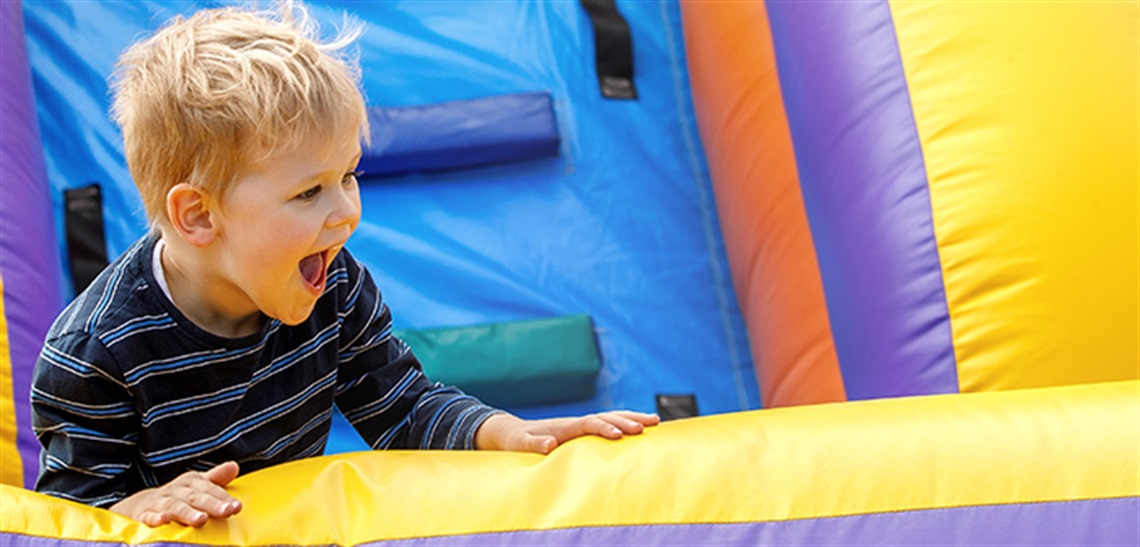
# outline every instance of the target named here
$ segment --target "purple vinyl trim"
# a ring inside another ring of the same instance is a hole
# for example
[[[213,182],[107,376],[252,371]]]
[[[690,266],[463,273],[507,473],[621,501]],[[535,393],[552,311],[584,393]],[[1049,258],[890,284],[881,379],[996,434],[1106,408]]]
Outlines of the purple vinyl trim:
[[[1117,499],[955,508],[775,522],[728,524],[682,524],[580,528],[438,537],[366,544],[372,546],[424,547],[588,545],[715,545],[721,546],[800,545],[1038,545],[1065,545],[1136,546],[1140,540],[1140,498]]]
[[[951,508],[786,521],[728,524],[684,524],[596,527],[449,536],[365,543],[371,547],[451,546],[642,545],[710,545],[733,546],[786,545],[1065,545],[1134,546],[1140,543],[1140,497]],[[0,545],[19,547],[79,546],[92,547],[109,544],[105,542],[64,540],[0,533]],[[147,542],[148,546],[182,547],[192,544]]]
[[[779,73],[806,208],[817,253],[837,353],[849,400],[857,399],[958,392],[957,371],[923,157],[888,3],[884,1],[862,2],[767,2]]]
[[[0,89],[0,229],[0,274],[3,278],[3,294],[9,341],[14,402],[18,434],[17,445],[22,458],[25,487],[32,487],[37,474],[39,446],[32,432],[29,399],[32,370],[48,328],[62,307],[59,264],[51,204],[40,140],[20,2],[0,2],[0,74],[4,75]]]

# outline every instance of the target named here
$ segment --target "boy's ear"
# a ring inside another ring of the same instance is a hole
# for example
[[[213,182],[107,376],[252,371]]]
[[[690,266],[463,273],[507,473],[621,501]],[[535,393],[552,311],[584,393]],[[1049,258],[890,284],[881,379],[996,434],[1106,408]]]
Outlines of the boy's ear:
[[[208,206],[208,196],[202,188],[184,182],[176,185],[169,190],[167,194],[166,205],[168,217],[174,229],[182,239],[197,247],[204,247],[212,243],[216,236],[216,226]]]

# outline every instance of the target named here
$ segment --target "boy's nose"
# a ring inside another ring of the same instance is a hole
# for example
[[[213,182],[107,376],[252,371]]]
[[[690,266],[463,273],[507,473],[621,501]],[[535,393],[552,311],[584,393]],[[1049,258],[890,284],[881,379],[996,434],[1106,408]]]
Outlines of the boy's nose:
[[[350,230],[354,229],[359,222],[361,215],[361,206],[358,192],[356,188],[342,188],[335,196],[331,211],[326,219],[326,226],[330,228],[334,228],[342,226],[348,226]]]

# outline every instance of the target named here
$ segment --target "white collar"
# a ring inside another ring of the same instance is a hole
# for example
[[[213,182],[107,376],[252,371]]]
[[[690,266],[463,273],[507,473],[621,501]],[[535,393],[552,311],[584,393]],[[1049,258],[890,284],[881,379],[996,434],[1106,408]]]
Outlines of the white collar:
[[[174,302],[165,277],[164,269],[162,264],[161,255],[165,245],[163,239],[158,239],[154,247],[152,258],[152,267],[156,281],[162,291],[171,303]]]

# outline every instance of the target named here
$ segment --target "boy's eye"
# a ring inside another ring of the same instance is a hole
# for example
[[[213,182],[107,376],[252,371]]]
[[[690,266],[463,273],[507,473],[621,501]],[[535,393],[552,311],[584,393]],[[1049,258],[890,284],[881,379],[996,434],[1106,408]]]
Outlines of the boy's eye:
[[[321,191],[321,187],[319,185],[308,189],[301,193],[297,195],[297,198],[303,200],[310,200],[316,197]]]
[[[342,183],[349,183],[355,180],[364,175],[364,171],[357,169],[350,172],[346,173],[342,179]]]

